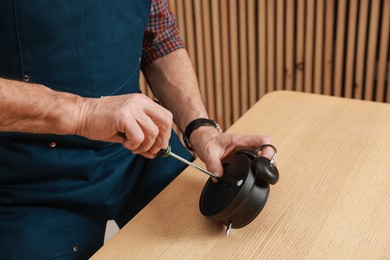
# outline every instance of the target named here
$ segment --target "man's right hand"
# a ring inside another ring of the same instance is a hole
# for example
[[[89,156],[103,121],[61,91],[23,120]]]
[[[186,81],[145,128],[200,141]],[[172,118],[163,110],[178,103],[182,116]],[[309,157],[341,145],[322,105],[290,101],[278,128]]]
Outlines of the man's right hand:
[[[148,158],[154,158],[161,149],[166,149],[170,138],[173,121],[171,112],[156,103],[143,94],[126,94],[128,95],[101,97],[103,98],[85,98],[81,103],[78,110],[76,129],[75,134],[80,135],[93,140],[97,140],[122,143],[125,147],[136,154],[140,154]],[[117,133],[122,133],[126,136],[120,135]]]

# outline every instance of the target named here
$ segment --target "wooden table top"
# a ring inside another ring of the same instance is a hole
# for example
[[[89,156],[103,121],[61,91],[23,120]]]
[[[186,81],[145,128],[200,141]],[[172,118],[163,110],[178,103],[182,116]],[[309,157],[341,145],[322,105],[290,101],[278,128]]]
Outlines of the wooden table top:
[[[278,148],[277,164],[280,174],[280,181],[271,188],[269,199],[263,210],[252,223],[241,229],[232,229],[229,236],[225,236],[225,226],[207,219],[199,212],[199,198],[204,185],[209,177],[189,167],[92,257],[95,259],[324,259],[390,259],[390,105],[386,104],[294,92],[281,91],[267,94],[227,131],[234,133],[266,134],[272,137],[273,143]],[[201,166],[205,166],[202,162],[196,161]]]

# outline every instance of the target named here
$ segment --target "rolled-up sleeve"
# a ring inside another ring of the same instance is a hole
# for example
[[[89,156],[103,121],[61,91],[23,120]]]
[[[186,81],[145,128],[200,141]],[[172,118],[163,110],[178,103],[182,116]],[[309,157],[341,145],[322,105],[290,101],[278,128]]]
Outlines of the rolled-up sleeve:
[[[143,45],[142,58],[142,62],[141,66],[144,67],[148,65],[155,60],[168,54],[178,49],[185,47],[184,43],[180,37],[177,26],[176,18],[169,9],[167,0],[153,0],[152,2],[149,22],[145,31]]]

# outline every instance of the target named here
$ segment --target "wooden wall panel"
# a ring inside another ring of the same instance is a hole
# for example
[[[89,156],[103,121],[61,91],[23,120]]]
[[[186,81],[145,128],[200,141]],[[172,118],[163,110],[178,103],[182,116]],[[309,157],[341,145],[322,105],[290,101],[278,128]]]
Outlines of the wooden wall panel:
[[[390,87],[389,83],[390,79],[389,75],[390,71],[390,63],[389,59],[390,53],[389,49],[390,27],[390,0],[384,0],[382,8],[382,16],[381,29],[379,34],[380,36],[378,66],[377,88],[376,91],[375,101],[384,102],[386,101],[390,103]],[[385,96],[386,91],[387,93],[387,100]],[[386,88],[386,80],[387,82],[387,91]],[[387,79],[385,78],[387,74]]]
[[[205,85],[206,91],[207,103],[207,107],[210,117],[215,118],[216,114],[215,109],[215,102],[216,104],[215,98],[214,91],[216,87],[214,83],[213,58],[213,46],[211,26],[212,26],[211,22],[211,18],[210,1],[208,0],[202,0],[203,27],[203,31],[204,37],[203,36],[204,42],[203,41],[205,53],[205,61],[206,83],[206,87]]]
[[[213,100],[215,104],[215,114],[214,118],[219,122],[223,122],[223,100],[222,77],[222,66],[221,39],[220,16],[220,10],[218,1],[210,1],[211,5],[211,15],[212,31],[213,53],[213,64],[214,84],[212,88],[214,91],[214,96]]]
[[[249,108],[248,101],[248,87],[249,89],[248,80],[248,48],[247,44],[248,40],[247,11],[246,7],[247,5],[246,1],[238,1],[238,22],[239,26],[238,27],[239,31],[238,35],[239,39],[238,41],[239,47],[239,65],[240,85],[239,92],[240,102],[239,109],[241,115],[244,112]],[[241,86],[248,86],[244,88]]]
[[[197,73],[199,85],[203,101],[206,102],[207,100],[206,81],[205,62],[204,55],[205,57],[204,51],[204,47],[203,40],[204,36],[203,29],[203,21],[201,1],[194,1],[194,10],[195,30],[195,34],[196,54],[197,66],[195,67]]]
[[[229,39],[230,41],[230,54],[231,62],[230,64],[231,68],[230,70],[232,83],[232,109],[233,107],[232,116],[232,121],[234,122],[241,116],[240,109],[240,102],[239,95],[240,91],[239,80],[239,53],[238,36],[239,38],[238,29],[238,15],[237,17],[238,4],[236,0],[229,0],[229,21],[230,31],[229,29],[230,35]]]
[[[380,13],[380,0],[371,0],[371,10],[369,18],[369,27],[367,43],[367,54],[365,64],[366,62],[365,78],[365,82],[363,90],[363,94],[364,99],[368,100],[372,100],[374,97],[374,85],[375,87],[374,81],[376,66],[377,59],[376,58],[377,53],[378,37],[378,29]]]
[[[384,102],[390,102],[389,78],[390,74],[390,0],[203,0],[169,0],[171,10],[177,16],[180,33],[186,44],[197,74],[201,93],[211,117],[215,118],[225,130],[260,98],[270,91],[281,90],[291,90]],[[153,93],[148,89],[145,79],[141,78],[140,82],[142,91],[153,98]]]
[[[297,17],[295,18],[297,26],[296,27],[296,35],[293,36],[296,40],[295,65],[295,70],[292,72],[295,73],[295,91],[304,91],[304,79],[305,57],[305,26],[306,18],[305,20],[306,14],[306,0],[297,0],[296,9],[296,13]]]
[[[345,45],[346,47],[345,41],[347,32],[346,27],[347,19],[347,1],[338,1],[337,9],[336,28],[335,55],[335,61],[333,71],[334,69],[334,76],[333,95],[341,97],[343,93],[344,80],[345,64]]]
[[[313,78],[314,74],[313,72],[314,60],[313,55],[314,57],[314,43],[315,43],[314,39],[315,31],[314,33],[315,23],[315,1],[311,0],[306,0],[306,10],[305,33],[305,50],[304,73],[304,92],[312,92],[313,88]]]
[[[364,77],[364,71],[366,63],[365,63],[367,47],[366,45],[367,35],[368,18],[369,4],[370,0],[360,0],[359,9],[358,23],[358,27],[356,61],[354,88],[354,93],[353,98],[363,99]]]
[[[294,90],[294,69],[295,71],[294,57],[295,51],[294,53],[295,44],[296,46],[295,40],[297,37],[296,33],[296,29],[295,29],[297,25],[295,17],[296,7],[295,1],[286,1],[285,10],[285,15],[286,19],[285,24],[286,24],[285,31],[285,38],[284,42],[285,46],[285,68],[283,69],[285,74],[285,89],[290,90]]]
[[[266,10],[267,16],[267,37],[266,35],[267,43],[267,92],[269,92],[275,90],[275,74],[276,70],[275,65],[275,27],[276,29],[275,20],[276,22],[275,15],[275,10],[276,0],[268,0],[267,3],[267,12]]]
[[[257,88],[258,88],[257,69],[257,59],[256,26],[257,25],[256,18],[256,0],[249,0],[247,7],[247,14],[248,36],[248,62],[249,70],[248,81],[249,89],[248,96],[249,94],[248,101],[249,103],[248,108],[254,105],[258,99]]]
[[[267,87],[266,89],[267,83],[267,29],[266,31],[267,15],[266,6],[267,0],[259,0],[258,5],[258,12],[259,16],[258,19],[258,47],[259,51],[258,60],[259,68],[258,72],[259,80],[259,98],[267,93]]]
[[[323,93],[327,95],[332,95],[333,83],[333,78],[334,56],[334,48],[335,40],[334,36],[335,4],[335,0],[327,0],[325,4],[325,22],[324,26],[325,26],[324,52],[323,61]]]
[[[324,34],[324,20],[325,0],[317,0],[316,6],[315,19],[315,40],[313,43],[313,49],[315,50],[314,59],[314,70],[313,85],[312,90],[316,93],[322,93],[323,83],[322,78],[323,80],[323,71],[324,49],[324,44],[323,40]]]
[[[232,104],[230,68],[230,55],[229,48],[230,50],[229,33],[229,19],[228,12],[229,14],[228,4],[228,0],[220,0],[220,5],[221,27],[221,36],[222,62],[223,80],[222,84],[223,94],[223,108],[224,120],[223,125],[224,129],[225,129],[232,124]]]
[[[284,89],[284,84],[285,62],[284,64],[285,58],[285,54],[284,50],[285,42],[285,7],[284,0],[276,0],[276,13],[275,11],[276,19],[276,27],[275,25],[276,33],[276,47],[275,54],[276,58],[275,75],[276,79],[275,84],[275,89],[280,90]]]
[[[357,29],[358,4],[358,0],[351,0],[349,3],[349,7],[348,14],[349,18],[347,28],[348,32],[348,36],[346,44],[347,54],[346,60],[345,75],[345,81],[344,86],[340,86],[345,89],[345,97],[351,98],[352,96],[353,89],[355,86],[354,78],[355,66],[356,33]]]

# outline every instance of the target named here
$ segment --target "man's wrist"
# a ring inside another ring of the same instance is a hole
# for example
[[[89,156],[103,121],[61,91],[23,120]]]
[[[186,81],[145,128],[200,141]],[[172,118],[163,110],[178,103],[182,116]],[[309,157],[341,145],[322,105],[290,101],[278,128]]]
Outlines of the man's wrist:
[[[220,132],[222,132],[222,130],[218,124],[213,120],[206,118],[197,118],[189,123],[185,129],[184,133],[183,134],[183,139],[186,146],[190,151],[193,151],[190,140],[192,133],[198,129],[199,128],[208,127],[212,127]]]

